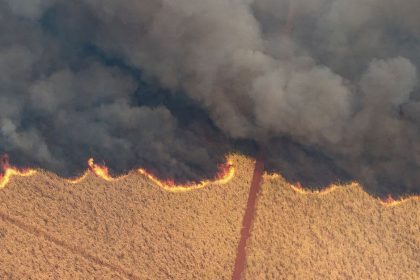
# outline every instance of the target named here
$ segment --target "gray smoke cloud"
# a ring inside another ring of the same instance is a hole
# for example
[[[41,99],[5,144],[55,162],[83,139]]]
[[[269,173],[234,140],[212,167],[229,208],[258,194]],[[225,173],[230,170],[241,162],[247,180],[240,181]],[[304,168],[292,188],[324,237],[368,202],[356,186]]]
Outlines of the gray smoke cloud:
[[[126,168],[134,164],[148,163],[159,171],[190,176],[210,170],[217,156],[232,147],[232,139],[250,139],[268,148],[271,168],[290,175],[291,180],[326,177],[327,181],[355,179],[362,182],[371,193],[383,195],[387,193],[420,193],[418,169],[420,165],[419,143],[420,98],[417,68],[420,64],[420,1],[409,0],[399,3],[392,0],[347,1],[343,0],[142,0],[48,0],[1,0],[0,68],[1,72],[0,146],[34,162],[60,170],[89,152],[95,155],[107,154],[107,160]],[[140,86],[143,82],[169,92],[169,96],[187,96],[190,103],[204,110],[209,118],[198,118],[196,123],[185,125],[179,119],[179,112],[186,109],[171,109],[174,102],[148,106],[133,102],[133,96],[146,90]],[[96,51],[86,53],[86,45]],[[111,63],[105,58],[111,58],[117,62]]]
[[[13,161],[26,166],[40,166],[67,176],[73,176],[85,169],[87,159],[92,156],[99,162],[104,161],[117,172],[124,172],[138,166],[144,166],[165,177],[192,179],[213,174],[227,149],[221,145],[208,145],[209,139],[220,143],[220,135],[211,136],[212,128],[204,123],[199,126],[193,121],[183,125],[172,113],[170,109],[162,104],[150,106],[141,105],[135,95],[141,95],[151,90],[161,95],[157,86],[145,85],[134,70],[113,58],[117,62],[110,62],[98,50],[91,48],[90,35],[96,32],[91,24],[97,21],[86,6],[81,2],[68,3],[63,1],[0,1],[0,104],[0,152],[8,153]]]

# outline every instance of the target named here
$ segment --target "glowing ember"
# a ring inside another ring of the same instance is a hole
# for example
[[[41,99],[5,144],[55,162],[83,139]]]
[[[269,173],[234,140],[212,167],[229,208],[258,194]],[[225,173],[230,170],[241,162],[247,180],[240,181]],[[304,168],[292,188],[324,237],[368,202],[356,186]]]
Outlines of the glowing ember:
[[[70,179],[66,179],[66,181],[72,184],[77,184],[81,182],[89,175],[90,171],[91,170],[87,170],[83,175],[77,178]]]
[[[220,185],[226,184],[232,180],[235,174],[235,168],[232,162],[228,161],[227,163],[220,166],[219,171],[214,180],[205,180],[195,183],[182,184],[178,185],[172,180],[161,180],[144,169],[138,169],[138,172],[142,175],[146,177],[156,185],[166,191],[175,193],[191,191],[201,189],[211,184]],[[0,157],[0,189],[4,188],[10,181],[12,177],[17,176],[25,177],[34,175],[37,171],[33,169],[20,169],[10,166],[8,155],[4,155]],[[120,179],[127,175],[113,178],[109,173],[109,169],[103,165],[96,164],[92,158],[88,160],[88,169],[81,177],[73,179],[66,179],[67,182],[74,184],[80,183],[82,181],[91,173],[107,181],[112,181]],[[305,188],[298,182],[295,184],[288,184],[293,191],[302,195],[324,195],[332,192],[340,188],[340,186],[332,185],[326,188],[317,190],[313,190]],[[411,200],[420,200],[420,196],[410,196],[396,200],[390,195],[385,199],[378,199],[379,203],[384,206],[389,207],[397,206]],[[264,178],[270,180],[285,180],[280,174],[264,174]]]
[[[404,198],[400,198],[399,200],[396,200],[389,194],[387,198],[385,199],[380,199],[379,202],[383,205],[388,207],[392,207],[397,206],[410,200],[420,200],[420,196],[412,196]]]
[[[303,195],[309,195],[313,194],[324,195],[332,192],[337,189],[337,187],[336,185],[332,185],[328,187],[323,189],[315,190],[306,189],[301,186],[300,182],[297,182],[296,185],[290,184],[291,188],[296,192]]]
[[[18,176],[25,177],[34,175],[36,172],[36,170],[29,169],[27,170],[19,170],[15,168],[7,168],[3,175],[0,175],[0,189],[4,188],[9,182],[12,176]]]
[[[0,174],[0,189],[4,188],[10,181],[13,176],[18,176],[25,177],[34,175],[37,171],[30,169],[20,170],[14,167],[10,167],[9,163],[9,159],[7,155],[4,155],[0,157],[0,166],[2,170],[2,174]]]
[[[93,158],[90,158],[88,161],[88,165],[90,170],[99,177],[107,181],[111,181],[115,179],[109,175],[109,171],[107,167],[101,165],[95,164]]]
[[[109,173],[108,167],[101,165],[95,163],[93,158],[88,159],[88,169],[81,177],[73,179],[69,179],[67,180],[69,183],[76,184],[82,181],[88,176],[90,172],[103,179],[107,181],[113,181],[117,179],[119,179],[122,177],[117,178],[113,178]]]
[[[305,188],[298,182],[295,184],[288,184],[293,191],[302,195],[324,195],[332,192],[343,187],[339,185],[332,185],[326,188],[317,190],[313,190]],[[382,206],[391,207],[400,205],[411,200],[415,200],[420,201],[420,196],[409,196],[396,200],[390,195],[385,199],[378,199],[378,200]],[[264,174],[265,178],[269,180],[285,180],[281,175],[275,173],[271,174]],[[357,183],[353,182],[352,185],[358,185]]]
[[[226,184],[234,177],[235,171],[234,165],[230,161],[226,164],[221,165],[220,170],[217,175],[215,181],[208,180],[204,180],[200,182],[193,184],[177,185],[171,180],[161,180],[144,169],[139,169],[140,174],[146,177],[159,187],[167,191],[177,193],[181,192],[185,192],[194,190],[201,189],[211,184],[221,185]]]
[[[173,180],[161,180],[156,177],[144,169],[137,169],[141,174],[145,176],[153,182],[158,186],[168,191],[173,192],[184,192],[203,188],[210,184],[225,184],[233,178],[235,170],[231,162],[229,160],[228,164],[222,164],[219,172],[214,181],[206,180],[194,184],[180,185],[176,185]],[[121,178],[125,176],[115,178],[110,175],[107,167],[103,165],[96,164],[92,158],[88,160],[88,166],[89,168],[81,177],[73,179],[67,179],[68,182],[74,184],[80,183],[82,181],[91,173],[107,181],[113,181]]]
[[[334,191],[339,188],[335,185],[330,185],[330,186],[326,188],[313,190],[308,188],[304,188],[299,181],[295,184],[287,184],[291,189],[297,193],[304,195],[324,195],[330,193]],[[285,181],[285,179],[280,175],[276,173],[272,173],[270,174],[266,174],[264,175],[266,179],[271,180],[281,180]]]

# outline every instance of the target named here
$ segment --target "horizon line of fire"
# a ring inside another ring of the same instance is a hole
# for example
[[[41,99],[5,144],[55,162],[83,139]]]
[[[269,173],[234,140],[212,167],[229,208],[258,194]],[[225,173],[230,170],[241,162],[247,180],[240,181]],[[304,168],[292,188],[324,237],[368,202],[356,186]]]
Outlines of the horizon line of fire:
[[[170,192],[185,192],[200,189],[212,184],[216,184],[223,185],[228,183],[233,179],[236,170],[233,163],[228,156],[226,163],[219,165],[219,169],[214,179],[212,180],[205,180],[183,184],[176,184],[174,180],[170,179],[160,179],[156,176],[142,168],[136,169],[138,173],[142,175],[159,187]],[[37,173],[37,170],[33,169],[19,169],[9,165],[9,158],[6,154],[0,157],[0,185],[0,189],[4,189],[10,181],[11,178],[15,176],[26,177],[31,176]],[[79,177],[70,179],[63,179],[69,183],[74,184],[81,183],[88,175],[93,173],[94,175],[107,181],[113,181],[121,179],[127,176],[128,174],[116,177],[112,177],[109,173],[108,167],[104,165],[96,164],[93,158],[90,158],[87,163],[88,167],[84,174]],[[330,193],[339,188],[334,185],[318,190],[313,190],[305,189],[299,182],[295,184],[289,184],[292,190],[297,193],[304,195],[308,195],[313,194],[318,195],[322,195]],[[416,199],[420,200],[420,196],[410,196],[396,200],[389,194],[385,199],[378,199],[381,204],[385,206],[397,206],[411,199]],[[266,174],[272,178],[279,178],[282,176],[275,174]]]

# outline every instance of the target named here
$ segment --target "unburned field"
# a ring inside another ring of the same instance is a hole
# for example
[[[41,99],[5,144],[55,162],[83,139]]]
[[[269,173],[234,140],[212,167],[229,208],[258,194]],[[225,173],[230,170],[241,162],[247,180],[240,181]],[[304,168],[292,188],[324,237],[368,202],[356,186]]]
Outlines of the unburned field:
[[[72,184],[53,174],[40,171],[32,177],[13,177],[10,183],[0,191],[0,227],[3,233],[0,237],[0,278],[23,279],[76,279],[97,277],[103,279],[127,278],[138,279],[230,279],[240,233],[240,228],[252,174],[253,161],[239,156],[232,156],[234,166],[240,166],[232,180],[226,185],[211,185],[203,189],[180,193],[172,193],[164,191],[139,174],[134,172],[117,181],[107,182],[91,174],[78,184]]]
[[[302,193],[295,191],[280,177],[266,175],[259,198],[257,213],[254,222],[253,234],[248,245],[248,259],[245,279],[408,279],[420,279],[420,200],[412,199],[395,206],[385,206],[378,200],[370,196],[357,184],[334,187],[322,193]]]
[[[234,154],[231,159],[235,167],[235,176],[226,184],[211,184],[205,188],[186,192],[172,193],[162,189],[136,171],[116,181],[106,181],[91,173],[81,182],[74,184],[51,173],[40,171],[29,177],[13,177],[5,188],[0,190],[0,279],[227,279],[231,278],[254,166],[254,160]],[[420,279],[420,201],[415,198],[394,206],[386,206],[366,193],[357,185],[341,186],[322,193],[310,193],[292,187],[279,176],[264,175],[262,191],[258,197],[256,215],[247,248],[247,264],[243,279]]]

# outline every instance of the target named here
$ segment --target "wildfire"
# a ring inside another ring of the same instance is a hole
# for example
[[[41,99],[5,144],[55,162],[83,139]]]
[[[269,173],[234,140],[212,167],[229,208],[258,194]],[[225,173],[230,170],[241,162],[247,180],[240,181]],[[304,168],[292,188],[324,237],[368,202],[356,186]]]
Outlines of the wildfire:
[[[95,165],[93,157],[88,160],[88,165],[90,170],[96,175],[101,178],[107,181],[111,181],[115,179],[114,178],[110,176],[108,168],[105,166],[96,164]]]
[[[88,159],[88,169],[81,177],[67,180],[69,182],[73,184],[76,184],[84,180],[89,174],[90,173],[92,173],[101,178],[107,181],[113,181],[117,179],[119,179],[122,177],[116,178],[112,177],[109,173],[109,170],[107,166],[101,165],[95,163],[93,158]]]
[[[293,191],[302,195],[324,195],[332,192],[342,187],[339,185],[332,185],[326,188],[317,190],[312,190],[305,188],[298,182],[295,184],[288,184]],[[378,199],[380,204],[386,207],[391,207],[398,206],[411,200],[415,200],[420,201],[420,196],[409,196],[401,198],[397,200],[390,195],[384,199]],[[265,178],[269,180],[285,180],[281,175],[275,173],[271,174],[265,174]],[[360,187],[356,182],[353,182],[351,186],[356,185]]]
[[[146,177],[156,185],[166,191],[175,193],[184,192],[201,189],[211,184],[221,185],[226,184],[233,178],[235,173],[235,169],[232,162],[228,160],[228,164],[222,164],[214,181],[208,180],[204,180],[197,183],[188,184],[182,185],[176,185],[173,180],[161,180],[152,174],[148,172],[144,169],[138,169],[139,173]]]
[[[34,175],[36,172],[36,170],[28,169],[20,170],[14,167],[10,167],[9,163],[9,159],[7,155],[4,155],[0,157],[0,165],[2,173],[1,175],[0,173],[0,189],[3,189],[10,181],[13,176],[18,176],[25,177]]]
[[[339,188],[337,185],[331,185],[325,188],[315,190],[304,188],[299,181],[295,184],[287,184],[291,189],[297,193],[304,195],[324,195],[332,192]],[[271,174],[265,173],[265,178],[269,180],[281,180],[285,181],[285,179],[280,175],[276,173],[269,173]]]
[[[82,176],[75,178],[70,179],[66,179],[66,181],[72,184],[77,184],[81,182],[87,177],[90,172],[90,170],[87,170]]]
[[[392,207],[400,205],[410,200],[420,200],[420,196],[412,196],[404,198],[400,198],[399,200],[396,200],[389,194],[387,198],[385,199],[379,199],[379,201],[383,206]]]
[[[235,174],[236,170],[231,160],[229,159],[227,163],[220,165],[219,170],[214,180],[203,180],[196,183],[177,184],[172,180],[161,180],[156,176],[142,168],[138,169],[139,173],[149,179],[152,183],[166,191],[174,193],[186,192],[201,189],[211,184],[220,185],[226,184],[232,180]],[[19,169],[9,165],[9,159],[7,155],[0,156],[0,189],[4,188],[10,181],[12,177],[16,176],[25,177],[34,175],[37,171],[33,169]],[[109,173],[109,169],[104,165],[96,164],[93,158],[90,158],[87,163],[88,168],[82,176],[74,179],[66,179],[68,183],[76,184],[84,180],[91,173],[106,181],[112,181],[120,179],[126,176],[112,177]],[[293,191],[302,195],[324,195],[333,192],[341,187],[338,185],[332,185],[326,188],[317,190],[313,190],[305,188],[298,182],[295,184],[287,184]],[[411,200],[420,200],[420,196],[411,196],[400,198],[397,200],[390,195],[385,199],[378,199],[380,204],[387,207],[392,207],[400,205]],[[265,173],[264,177],[269,180],[285,180],[280,174],[269,174]]]
[[[172,180],[161,180],[157,177],[142,168],[138,169],[138,172],[150,180],[156,185],[167,191],[172,192],[185,192],[200,189],[205,187],[210,184],[226,184],[234,177],[235,169],[232,162],[228,160],[228,163],[221,165],[221,166],[215,180],[204,180],[197,183],[194,183],[182,185],[178,185]],[[103,165],[96,164],[93,158],[88,159],[88,169],[81,177],[67,180],[69,183],[76,184],[82,181],[91,173],[107,181],[113,181],[119,179],[125,176],[115,178],[110,175],[107,167]]]
[[[9,168],[5,170],[3,175],[0,175],[0,189],[4,188],[9,182],[10,180],[13,176],[17,176],[26,177],[34,175],[36,172],[36,170],[29,169],[25,170],[19,170],[15,168]]]
[[[332,185],[326,188],[321,189],[317,190],[312,190],[306,189],[299,183],[301,182],[297,182],[296,185],[290,184],[291,188],[296,192],[303,195],[309,195],[313,194],[324,195],[332,192],[336,190],[337,188],[337,186],[336,185]]]

